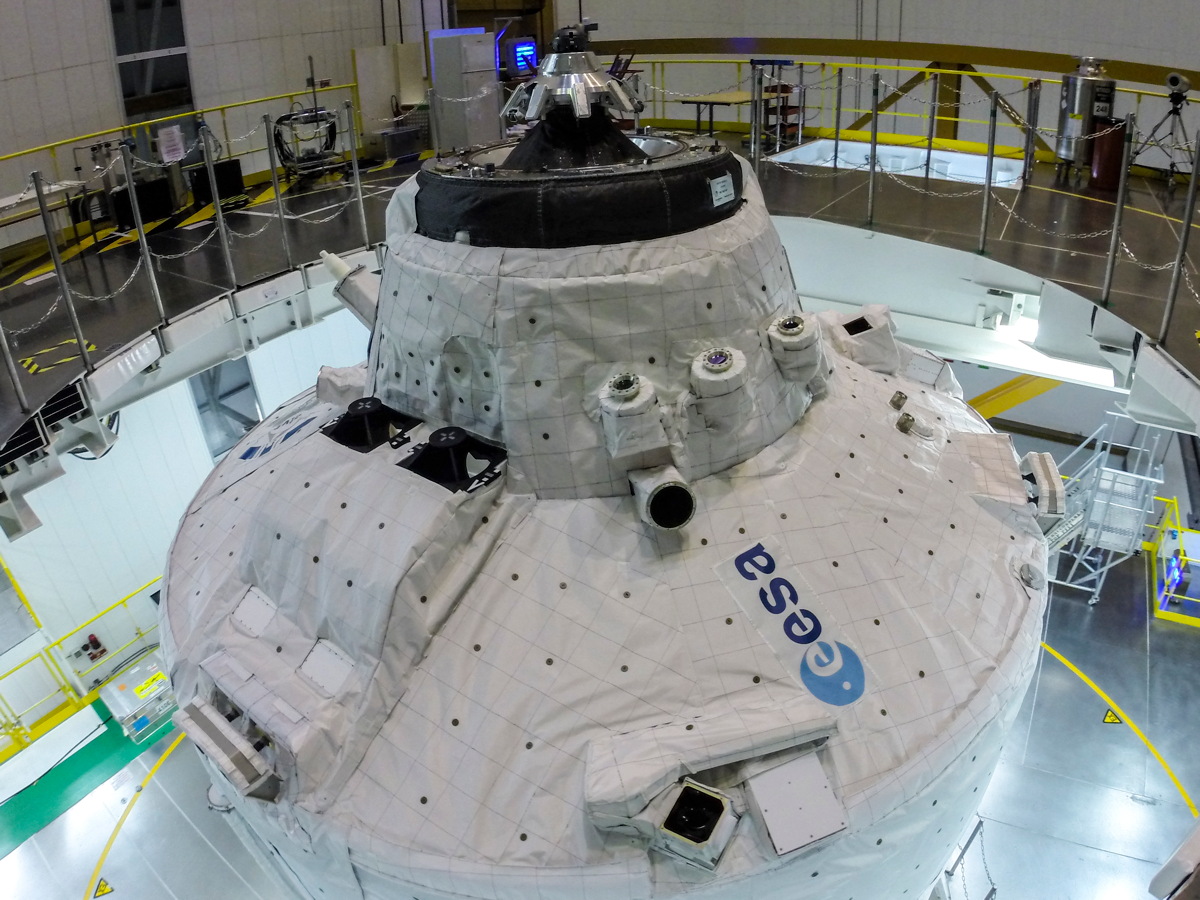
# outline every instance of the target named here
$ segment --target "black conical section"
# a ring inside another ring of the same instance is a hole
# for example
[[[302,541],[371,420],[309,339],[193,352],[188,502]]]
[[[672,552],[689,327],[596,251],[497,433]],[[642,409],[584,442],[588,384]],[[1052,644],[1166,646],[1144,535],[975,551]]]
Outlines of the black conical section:
[[[531,172],[624,164],[646,159],[648,155],[620,131],[599,104],[594,104],[590,116],[578,120],[569,106],[555,106],[525,136],[510,153],[500,168]]]

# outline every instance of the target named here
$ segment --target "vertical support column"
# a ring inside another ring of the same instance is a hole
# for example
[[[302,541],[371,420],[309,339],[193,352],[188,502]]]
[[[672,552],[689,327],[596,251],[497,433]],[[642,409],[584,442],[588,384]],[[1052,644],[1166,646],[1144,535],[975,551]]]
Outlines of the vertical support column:
[[[129,194],[131,209],[139,242],[140,255],[148,276],[152,297],[159,316],[159,327],[166,325],[166,316],[160,291],[153,265],[153,261],[134,185],[132,159],[132,153],[128,144],[123,142],[120,148]]]
[[[999,96],[998,92],[993,91],[990,96],[988,130],[988,149],[985,168],[985,177],[983,187],[983,201],[978,252],[981,254],[985,253],[990,213],[991,193],[994,172],[995,150]]]
[[[1194,215],[1198,182],[1200,178],[1200,140],[1197,140],[1192,165],[1179,243],[1175,260],[1163,318],[1158,337],[1158,344],[1165,343],[1173,313],[1183,271]]]
[[[927,148],[925,166],[925,175],[927,179],[930,174],[934,138],[938,120],[939,100],[939,74],[935,72],[930,76],[931,90],[929,105],[929,117],[927,139]]]
[[[42,222],[59,287],[68,313],[79,351],[87,372],[91,374],[94,370],[87,348],[87,343],[84,337],[58,247],[56,237],[45,199],[41,172],[36,170],[30,174],[35,192]],[[129,189],[132,195],[133,185],[129,184]]]
[[[1127,194],[1129,167],[1136,122],[1136,116],[1131,113],[1126,116],[1120,179],[1113,221],[1109,252],[1101,295],[1100,304],[1104,307],[1108,307],[1116,263],[1117,255],[1120,244],[1120,234],[1124,208]]]
[[[880,82],[880,74],[876,72],[872,74],[871,85],[872,95],[871,106],[871,139],[869,157],[868,192],[867,226],[873,225],[874,215],[878,136],[878,113]]]
[[[270,114],[264,114],[263,118],[269,161],[269,169],[276,202],[276,210],[286,262],[289,270],[295,267],[287,231],[286,218],[277,170],[277,160]]]
[[[231,286],[237,288],[236,274],[232,256],[229,236],[220,199],[213,160],[212,135],[207,123],[202,123],[200,129],[205,163],[213,201],[214,212],[216,223],[220,236],[223,255],[231,282]]]
[[[20,380],[18,371],[7,336],[2,324],[0,324],[0,352],[2,352],[4,364],[11,380],[21,412],[27,414],[33,411],[30,405]]]
[[[833,167],[836,171],[839,165],[840,133],[840,124],[842,109],[843,77],[843,69],[839,65],[836,75],[836,88],[834,122],[834,142]]]
[[[1028,92],[1026,116],[1026,137],[1024,151],[1023,187],[1031,176],[1035,160],[1037,131],[1040,112],[1040,96],[1042,83],[1040,79],[1034,79],[1028,86]]]
[[[352,173],[361,230],[365,249],[370,247],[370,241],[363,194],[358,158],[358,147],[354,111],[351,101],[346,101],[345,106],[347,117],[347,131],[349,135]]]
[[[763,71],[761,66],[756,62],[752,63],[751,86],[750,156],[750,162],[758,174],[761,154],[761,138],[763,92]]]

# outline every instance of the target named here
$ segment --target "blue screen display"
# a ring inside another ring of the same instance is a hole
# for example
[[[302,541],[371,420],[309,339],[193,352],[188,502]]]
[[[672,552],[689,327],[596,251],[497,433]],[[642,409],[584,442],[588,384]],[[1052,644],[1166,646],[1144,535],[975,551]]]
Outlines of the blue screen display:
[[[513,45],[513,58],[517,70],[523,72],[535,70],[537,66],[537,52],[536,41],[522,41]]]

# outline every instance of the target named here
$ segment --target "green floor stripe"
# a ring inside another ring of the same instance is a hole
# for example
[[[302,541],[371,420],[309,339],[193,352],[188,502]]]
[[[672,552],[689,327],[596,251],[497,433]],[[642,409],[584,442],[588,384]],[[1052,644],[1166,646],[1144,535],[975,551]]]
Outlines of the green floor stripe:
[[[0,806],[0,858],[7,855],[118,772],[174,727],[169,719],[146,740],[136,744],[125,736],[121,728],[101,701],[96,701],[92,706],[106,727],[104,731],[78,751],[60,763],[31,785]]]

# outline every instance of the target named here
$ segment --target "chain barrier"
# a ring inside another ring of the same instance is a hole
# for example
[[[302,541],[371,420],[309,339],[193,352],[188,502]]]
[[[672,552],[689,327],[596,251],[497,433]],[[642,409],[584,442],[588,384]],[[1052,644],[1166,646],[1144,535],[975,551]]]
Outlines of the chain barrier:
[[[12,202],[0,207],[0,212],[4,212],[11,209],[15,208],[23,203],[33,194],[34,190],[33,184],[31,179],[27,178],[23,189]]]
[[[1200,294],[1193,282],[1191,275],[1186,266],[1182,268],[1183,279],[1186,286],[1193,298],[1198,303],[1200,303]]]
[[[1124,128],[1125,123],[1124,118],[1117,123],[1103,130],[1086,135],[1077,135],[1074,140],[1094,140],[1098,138],[1120,130]],[[1058,129],[1050,129],[1038,127],[1034,131],[1041,136],[1047,138],[1057,138],[1059,134]]]
[[[882,170],[887,177],[909,190],[922,194],[942,198],[953,198],[977,196],[983,193],[982,188],[972,190],[953,192],[943,192],[933,191],[904,181],[898,177],[897,173],[887,170]],[[915,168],[923,168],[922,165]],[[911,169],[902,171],[913,171]]]
[[[678,92],[663,88],[648,82],[643,84],[644,88],[666,96],[684,99],[702,97],[711,94],[728,92],[740,89],[752,80],[752,75],[745,77],[738,81],[714,91],[707,91],[699,93]]]
[[[238,137],[229,138],[225,139],[227,144],[238,143],[247,140],[259,131],[263,126],[264,123],[260,122],[248,132]]]
[[[160,162],[144,159],[135,155],[131,154],[131,159],[135,162],[149,168],[160,169],[166,169],[178,162],[174,163]],[[183,156],[185,157],[200,146],[200,139],[198,136],[192,143],[185,148]]]
[[[323,224],[333,220],[353,202],[355,198],[352,196],[345,201],[337,206],[329,216],[323,218],[317,219],[308,218],[300,215],[295,215],[291,217],[295,220],[314,225]]]
[[[1153,272],[1162,271],[1173,268],[1175,264],[1173,260],[1161,265],[1153,265],[1142,262],[1136,256],[1128,247],[1123,239],[1120,239],[1120,246],[1123,252],[1135,265],[1144,270]]]
[[[985,840],[985,830],[981,828],[979,836],[980,855],[986,877],[987,877],[990,890],[990,896],[994,897],[998,896],[998,889],[991,872],[986,855]]]
[[[1071,233],[1048,229],[1020,215],[997,195],[993,191],[992,199],[1012,217],[1024,225],[1035,230],[1050,236],[1072,239],[1087,240],[1112,235],[1112,228],[1084,233]]]
[[[426,113],[428,109],[421,109],[415,106],[413,108],[394,116],[380,117],[378,118],[372,117],[372,121],[380,123],[390,123],[394,124],[403,121],[415,113]]]
[[[143,259],[139,253],[137,261],[133,270],[124,283],[114,291],[108,294],[97,296],[88,295],[78,291],[73,288],[69,288],[71,294],[78,299],[88,302],[96,302],[109,300],[113,299],[126,290],[132,283],[138,274],[141,268]]]
[[[12,329],[7,331],[8,338],[13,338],[22,336],[35,330],[45,323],[57,309],[62,299],[62,295],[60,291],[56,296],[53,302],[50,306],[42,315],[39,319],[32,323],[19,329]]]
[[[268,217],[259,228],[251,232],[246,233],[238,231],[227,222],[226,227],[231,234],[240,238],[248,239],[256,237],[260,235],[275,221],[275,217]]]
[[[443,96],[432,90],[430,96],[442,102],[455,103],[466,103],[473,102],[488,96],[493,93],[497,92],[500,88],[498,83],[486,85],[473,95],[462,97],[453,97]]]
[[[194,246],[180,253],[174,254],[160,254],[150,250],[151,254],[155,259],[162,260],[173,260],[185,257],[197,252],[211,241],[218,232],[218,227],[214,224],[207,236]]]
[[[963,100],[946,102],[932,101],[911,93],[907,93],[903,96],[925,106],[948,107],[960,107],[977,105],[983,103],[990,102],[990,94],[971,100]],[[1003,98],[1018,96],[1028,90],[1028,85],[1008,93],[1000,93],[999,96]],[[902,87],[881,81],[881,87],[893,92],[899,92]],[[948,85],[946,87],[961,96],[966,92]]]
[[[848,165],[826,172],[805,171],[794,167],[798,165],[809,165],[815,168],[830,168],[823,166],[818,166],[811,164],[781,162],[768,157],[763,159],[766,163],[782,169],[788,173],[802,177],[818,179],[825,178],[834,178],[851,171],[865,171],[870,163],[865,162],[857,165]]]

